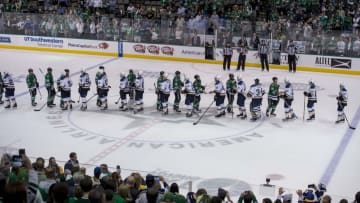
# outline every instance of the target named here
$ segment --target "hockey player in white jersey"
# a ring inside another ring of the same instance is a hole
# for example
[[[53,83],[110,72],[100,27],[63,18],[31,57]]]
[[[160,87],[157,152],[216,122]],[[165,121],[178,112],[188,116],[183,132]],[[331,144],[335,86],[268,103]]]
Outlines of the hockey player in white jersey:
[[[295,113],[293,111],[292,107],[292,103],[294,99],[294,94],[293,87],[289,79],[287,78],[284,79],[285,85],[285,89],[284,91],[280,93],[280,97],[284,99],[284,103],[285,117],[283,120],[283,121],[287,121],[293,119],[297,118],[296,117]]]
[[[215,117],[218,118],[222,116],[225,116],[225,107],[224,103],[225,97],[226,92],[225,87],[221,81],[220,82],[221,77],[218,75],[216,76],[215,77],[215,89],[209,93],[215,93],[215,97],[214,98],[216,104],[217,110],[217,115],[216,113]]]
[[[338,96],[336,97],[337,101],[337,110],[338,114],[337,119],[335,123],[340,123],[345,121],[345,117],[344,110],[345,106],[347,106],[348,97],[348,93],[346,88],[345,88],[344,84],[340,83],[339,88],[340,88]]]
[[[163,81],[161,81],[159,91],[160,89],[160,98],[162,106],[161,109],[164,115],[167,115],[168,113],[168,101],[172,87],[171,83],[171,79],[170,81],[167,73],[165,73],[163,79]]]
[[[12,77],[8,72],[4,72],[3,79],[2,77],[3,85],[4,89],[5,87],[5,92],[6,104],[5,108],[8,109],[11,107],[11,102],[13,108],[17,108],[17,104],[15,98],[15,87],[14,82]]]
[[[239,117],[242,119],[246,119],[247,117],[245,105],[246,96],[246,85],[244,81],[243,80],[241,75],[237,76],[237,103],[239,110],[239,114],[236,116]]]
[[[125,74],[126,73],[120,73],[120,82],[119,86],[120,90],[119,95],[120,93],[121,105],[120,104],[119,109],[123,111],[127,111],[128,110],[127,103],[128,103],[127,99],[127,95],[129,92],[128,80]]]
[[[84,111],[87,109],[87,99],[86,99],[89,89],[90,91],[91,81],[89,75],[86,71],[85,69],[82,69],[80,74],[79,83],[79,88],[78,90],[80,95],[81,105],[81,110]]]
[[[252,116],[251,121],[255,121],[261,118],[261,112],[262,98],[265,93],[265,91],[260,82],[258,78],[256,78],[254,84],[250,86],[250,89],[248,93],[247,92],[247,96],[252,98],[250,105],[250,111]]]
[[[193,112],[193,104],[195,96],[195,90],[193,86],[193,84],[190,80],[188,76],[185,76],[184,87],[183,93],[187,94],[186,95],[185,99],[185,103],[187,111],[186,113],[186,117],[191,117]]]
[[[108,84],[108,79],[106,74],[104,70],[105,69],[101,69],[98,75],[97,83],[98,91],[98,95],[100,100],[100,104],[101,110],[105,110],[108,108],[108,104],[107,100],[108,92],[110,87]]]
[[[309,87],[308,91],[304,91],[304,96],[308,97],[307,108],[309,116],[307,120],[310,121],[315,119],[315,111],[314,104],[317,103],[317,97],[316,86],[313,80],[309,80]]]
[[[59,85],[61,93],[61,100],[63,101],[63,105],[62,110],[67,110],[68,108],[72,109],[71,91],[72,84],[73,84],[70,78],[69,71],[69,69],[65,69],[64,72],[65,70],[64,78],[63,76],[60,80],[60,85]]]
[[[143,111],[143,101],[144,87],[144,83],[143,72],[141,71],[139,71],[136,76],[135,83],[135,100],[136,108],[134,109],[134,113],[136,113],[142,111]]]

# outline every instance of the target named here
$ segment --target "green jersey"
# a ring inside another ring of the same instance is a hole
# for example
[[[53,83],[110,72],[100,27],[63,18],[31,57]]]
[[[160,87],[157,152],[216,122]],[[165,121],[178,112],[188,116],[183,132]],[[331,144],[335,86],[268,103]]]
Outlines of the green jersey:
[[[184,83],[182,82],[180,77],[176,76],[175,76],[173,80],[173,89],[176,91],[180,91],[181,89],[184,85]]]
[[[27,75],[26,80],[26,81],[28,88],[36,88],[37,86],[37,79],[35,75],[36,74],[31,73]]]
[[[271,83],[270,87],[269,88],[268,94],[268,98],[272,100],[278,100],[279,94],[279,87],[281,86],[275,83]]]
[[[95,82],[97,87],[98,85],[98,80],[101,78],[102,74],[101,72],[97,72],[95,78]]]
[[[226,85],[226,89],[228,93],[232,94],[236,93],[237,89],[236,84],[237,83],[236,80],[232,79],[228,79],[230,80],[227,80]]]
[[[45,78],[45,86],[48,87],[52,87],[54,85],[54,81],[52,73],[46,73]]]
[[[200,95],[202,92],[203,94],[203,92],[205,88],[203,85],[202,87],[201,80],[195,80],[193,83],[193,85],[195,92],[196,95]]]
[[[135,83],[136,75],[133,73],[129,73],[127,76],[128,81],[131,85],[131,83]]]
[[[165,80],[164,77],[160,76],[157,80],[156,85],[156,89],[159,89],[161,85],[161,83]]]

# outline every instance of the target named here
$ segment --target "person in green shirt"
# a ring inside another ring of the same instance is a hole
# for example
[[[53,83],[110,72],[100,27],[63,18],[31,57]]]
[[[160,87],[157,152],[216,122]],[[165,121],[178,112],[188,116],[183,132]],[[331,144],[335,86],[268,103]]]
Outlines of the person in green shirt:
[[[1,71],[0,73],[0,104],[1,104],[5,103],[2,101],[3,91],[4,93],[3,88],[3,81]]]
[[[176,71],[175,73],[175,77],[173,79],[173,89],[175,97],[173,109],[177,112],[181,112],[180,108],[179,110],[179,106],[181,99],[181,90],[183,86],[184,88],[184,83],[185,82],[181,81],[181,73],[180,71]]]
[[[228,113],[233,112],[233,106],[234,96],[236,92],[237,94],[237,83],[234,77],[234,74],[230,73],[229,76],[229,78],[226,83],[226,92],[228,101],[227,110]]]
[[[272,79],[273,81],[270,85],[268,93],[268,106],[266,111],[266,115],[268,118],[271,114],[271,116],[276,116],[275,112],[277,105],[279,102],[279,89],[280,85],[278,83],[278,79],[277,77],[273,77]]]
[[[52,68],[50,67],[48,68],[47,69],[47,73],[45,75],[45,86],[47,90],[48,95],[47,100],[47,106],[51,108],[57,105],[54,104],[54,98],[56,94],[56,92],[54,86],[54,81],[52,72]]]
[[[200,76],[196,74],[194,77],[195,81],[193,82],[193,86],[195,91],[195,95],[193,105],[193,110],[198,113],[200,113],[201,112],[200,107],[201,93],[204,93],[205,89],[205,85],[204,87],[201,82]]]
[[[28,69],[28,71],[29,74],[26,76],[26,80],[27,86],[28,87],[31,98],[31,102],[32,106],[36,106],[38,104],[35,102],[37,91],[38,86],[39,88],[39,83],[38,83],[36,75],[33,73],[33,69],[32,68]]]

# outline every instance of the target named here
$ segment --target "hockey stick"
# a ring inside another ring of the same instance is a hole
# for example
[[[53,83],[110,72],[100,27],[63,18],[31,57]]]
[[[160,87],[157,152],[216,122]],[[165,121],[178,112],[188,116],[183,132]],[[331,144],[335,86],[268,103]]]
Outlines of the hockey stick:
[[[345,119],[347,122],[349,128],[353,130],[357,129],[356,128],[350,125],[350,124],[345,113],[345,111],[343,114],[345,118]]]
[[[47,103],[46,101],[43,105],[38,108],[35,108],[34,111],[41,111],[47,104]]]
[[[96,96],[99,94],[96,93],[94,94],[90,97],[90,98],[86,100],[86,104],[87,103]]]
[[[214,99],[211,103],[203,113],[198,119],[197,121],[193,123],[193,125],[197,125],[202,119],[206,113],[208,111],[215,101]]]
[[[121,96],[119,96],[119,97],[115,103],[116,104],[118,104],[120,102]]]
[[[42,100],[42,95],[40,90],[38,86],[37,89],[39,93],[40,97],[40,100]]]

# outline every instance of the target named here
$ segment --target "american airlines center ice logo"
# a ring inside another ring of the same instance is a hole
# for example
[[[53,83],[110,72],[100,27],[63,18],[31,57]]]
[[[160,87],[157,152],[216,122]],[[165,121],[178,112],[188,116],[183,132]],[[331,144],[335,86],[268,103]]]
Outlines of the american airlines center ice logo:
[[[145,148],[154,150],[161,149],[171,149],[175,150],[201,148],[207,148],[224,147],[237,144],[243,144],[263,138],[265,134],[259,133],[258,129],[265,123],[265,115],[261,120],[254,122],[238,119],[235,114],[233,118],[229,112],[226,117],[218,119],[214,118],[216,111],[215,105],[210,109],[204,117],[200,124],[195,126],[191,124],[198,119],[198,117],[186,118],[184,113],[176,113],[171,110],[172,104],[169,105],[170,114],[164,117],[162,113],[157,111],[155,106],[156,98],[154,87],[147,87],[145,91],[145,101],[144,112],[136,114],[132,112],[122,112],[112,103],[119,95],[110,95],[109,100],[110,105],[108,110],[102,111],[93,106],[89,106],[87,112],[77,110],[78,106],[75,103],[73,111],[64,111],[57,109],[48,111],[46,117],[50,125],[63,135],[71,137],[79,142],[90,142],[102,145],[109,144],[134,149]],[[143,71],[144,79],[150,81],[155,81],[158,74],[157,72]],[[302,91],[308,88],[308,84],[294,83],[294,90]],[[204,109],[209,105],[209,99],[207,102],[203,101],[200,106]],[[207,97],[211,97],[214,95],[203,95],[203,98]],[[168,101],[172,102],[173,97]]]

